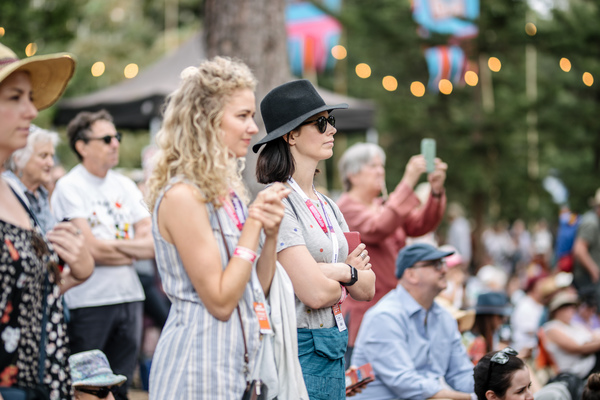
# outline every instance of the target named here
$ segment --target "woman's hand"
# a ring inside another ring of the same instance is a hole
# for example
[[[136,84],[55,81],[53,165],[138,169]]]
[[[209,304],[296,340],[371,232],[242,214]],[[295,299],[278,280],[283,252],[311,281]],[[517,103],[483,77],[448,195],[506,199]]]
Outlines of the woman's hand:
[[[249,217],[257,220],[261,223],[266,236],[269,237],[276,237],[278,234],[279,227],[284,215],[285,207],[282,200],[288,196],[291,190],[280,183],[276,183],[271,186],[258,193],[256,200],[249,206]]]
[[[80,281],[86,280],[92,273],[94,266],[94,261],[91,255],[85,246],[85,241],[81,232],[73,223],[67,222],[60,222],[51,230],[45,235],[52,244],[55,250],[62,260],[70,266],[72,277]]]
[[[444,185],[446,177],[446,173],[448,165],[440,159],[436,157],[435,162],[435,170],[428,175],[428,180],[431,186],[432,193],[440,194],[444,192]]]
[[[420,155],[415,155],[410,158],[406,166],[402,181],[406,182],[411,188],[415,187],[421,175],[426,172],[426,162],[424,156],[419,154]]]
[[[345,262],[345,263],[350,265],[359,270],[371,270],[370,257],[366,249],[366,245],[364,243],[360,243],[356,248],[356,249],[349,254]]]

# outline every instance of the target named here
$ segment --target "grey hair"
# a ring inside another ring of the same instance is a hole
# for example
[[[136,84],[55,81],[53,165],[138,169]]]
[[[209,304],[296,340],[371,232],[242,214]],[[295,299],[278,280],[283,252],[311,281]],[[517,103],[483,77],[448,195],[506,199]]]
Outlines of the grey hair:
[[[338,167],[343,186],[345,191],[351,190],[352,186],[350,180],[350,176],[359,173],[375,156],[379,156],[384,164],[386,159],[385,153],[381,147],[372,143],[356,143],[346,150],[338,162]]]
[[[59,135],[55,132],[44,129],[31,124],[26,146],[13,152],[8,162],[8,169],[16,173],[18,170],[22,170],[28,162],[33,154],[34,148],[37,143],[52,143],[54,148],[60,142]]]

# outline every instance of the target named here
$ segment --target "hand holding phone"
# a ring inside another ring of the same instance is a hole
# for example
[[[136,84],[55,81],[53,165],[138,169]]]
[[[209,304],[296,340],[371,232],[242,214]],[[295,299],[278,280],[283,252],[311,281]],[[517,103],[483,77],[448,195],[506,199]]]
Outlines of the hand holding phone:
[[[370,363],[367,363],[357,368],[351,368],[346,371],[346,393],[347,395],[355,389],[361,387],[361,388],[365,386],[370,382],[374,381],[375,377]]]
[[[435,139],[429,138],[424,138],[421,142],[421,153],[424,157],[426,162],[426,172],[429,173],[433,172],[435,169],[436,147],[436,143]]]
[[[356,231],[352,231],[350,232],[344,232],[344,234],[348,243],[348,252],[350,253],[355,250],[357,246],[361,243],[360,233]]]

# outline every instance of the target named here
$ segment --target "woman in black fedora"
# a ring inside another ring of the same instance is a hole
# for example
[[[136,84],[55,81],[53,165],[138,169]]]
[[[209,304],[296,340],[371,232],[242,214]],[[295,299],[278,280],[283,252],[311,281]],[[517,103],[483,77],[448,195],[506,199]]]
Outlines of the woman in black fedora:
[[[330,114],[333,110],[347,108],[347,104],[326,105],[311,83],[303,79],[281,85],[268,93],[261,103],[261,112],[268,134],[253,147],[254,153],[265,145],[257,160],[257,179],[262,183],[283,182],[293,190],[285,202],[285,214],[280,227],[277,246],[278,258],[292,280],[296,297],[299,356],[306,385],[311,399],[345,399],[344,356],[346,351],[348,334],[341,312],[341,304],[348,295],[357,300],[369,301],[375,294],[375,278],[365,246],[361,244],[350,253],[343,231],[349,231],[346,222],[334,202],[315,190],[313,181],[319,161],[329,159],[333,154],[335,127],[335,118]]]

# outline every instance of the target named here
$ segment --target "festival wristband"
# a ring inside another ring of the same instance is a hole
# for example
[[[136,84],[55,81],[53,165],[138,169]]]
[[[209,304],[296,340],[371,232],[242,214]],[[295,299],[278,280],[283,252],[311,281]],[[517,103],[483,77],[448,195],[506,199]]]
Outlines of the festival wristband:
[[[258,256],[257,253],[245,247],[239,246],[237,246],[234,251],[233,256],[234,257],[235,257],[241,258],[251,263],[255,263],[254,262]]]
[[[340,284],[342,291],[341,289],[341,294],[340,298],[337,303],[338,305],[343,303],[346,298],[347,298],[348,294],[346,287],[341,284]]]

